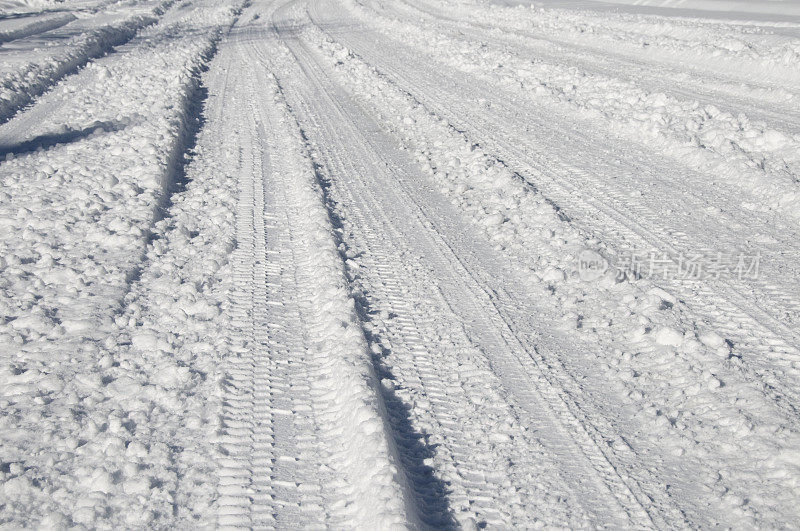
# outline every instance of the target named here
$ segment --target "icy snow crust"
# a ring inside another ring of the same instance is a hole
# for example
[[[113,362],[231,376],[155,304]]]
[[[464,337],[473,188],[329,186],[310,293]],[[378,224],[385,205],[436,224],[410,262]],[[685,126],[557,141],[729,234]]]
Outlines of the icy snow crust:
[[[787,527],[797,521],[800,492],[800,240],[798,232],[800,154],[800,40],[792,20],[732,21],[586,9],[567,2],[518,6],[447,0],[239,0],[159,2],[16,3],[0,21],[0,456],[0,526],[59,528],[243,528],[616,527]],[[761,257],[758,276],[722,272],[695,280],[632,270],[628,258],[653,256],[670,268],[694,253],[706,260],[735,253]],[[589,279],[579,265],[587,253],[605,266]]]

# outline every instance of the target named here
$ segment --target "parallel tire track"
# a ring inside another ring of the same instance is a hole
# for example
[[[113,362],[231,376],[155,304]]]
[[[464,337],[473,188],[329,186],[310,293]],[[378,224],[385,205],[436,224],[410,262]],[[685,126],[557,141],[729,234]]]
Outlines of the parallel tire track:
[[[385,271],[385,266],[380,266],[383,262],[394,263],[395,259],[383,257],[378,250],[381,246],[379,242],[387,238],[379,233],[375,241],[369,241],[370,227],[382,227],[391,231],[392,222],[387,219],[360,219],[359,209],[371,214],[387,207],[378,205],[396,204],[399,200],[387,196],[373,199],[373,206],[360,207],[359,203],[366,200],[372,193],[369,187],[351,185],[353,176],[369,174],[371,170],[363,169],[347,161],[369,160],[378,149],[363,153],[359,148],[357,152],[351,153],[345,161],[335,156],[321,155],[331,176],[348,175],[352,178],[342,180],[332,177],[332,187],[343,186],[347,191],[342,201],[346,207],[342,215],[350,220],[361,234],[369,238],[359,245],[354,243],[356,249],[367,249],[378,253],[377,262],[372,266]],[[494,322],[481,318],[473,322],[477,315],[493,315],[498,311],[485,303],[479,303],[465,294],[475,289],[482,293],[483,289],[458,282],[447,291],[448,305],[461,316],[460,322],[473,324],[468,326],[477,337],[473,337],[483,348],[492,351],[496,357],[509,349],[516,352],[517,359],[525,359],[524,352],[535,352],[535,346],[529,345],[524,349],[513,335],[504,335],[512,328],[499,315]],[[598,449],[596,439],[586,433],[586,419],[579,422],[562,424],[569,434],[570,444],[579,444],[582,453],[592,462],[591,468],[597,471],[608,488],[626,508],[628,518],[640,518],[642,509],[642,494],[634,495],[628,488],[626,481],[632,486],[631,479],[620,479],[620,470],[615,470],[609,463],[606,456]],[[521,402],[527,424],[533,422],[527,415],[539,416],[536,412],[544,410],[559,411],[554,415],[563,421],[572,417],[578,410],[574,408],[564,409],[566,395],[553,394],[552,382],[529,394],[521,391],[526,387],[521,380],[514,379],[522,368],[518,365],[519,361],[510,358],[502,363],[496,359],[498,366],[508,363],[504,369],[495,369],[505,373],[506,382],[514,391],[515,398]],[[286,39],[314,88],[310,89],[316,94],[330,94],[324,107],[341,109],[346,96],[340,92],[332,92],[318,66],[310,53],[304,49],[303,41],[294,39],[295,27],[289,22],[283,21],[283,33],[290,37]],[[306,127],[307,131],[325,131],[331,123],[340,123],[351,118],[332,118],[324,111],[310,109],[301,114],[310,121]],[[340,125],[335,132],[323,133],[318,142],[319,149],[326,153],[343,133]],[[453,268],[453,263],[428,250],[428,259],[434,259],[434,269],[441,274]],[[536,381],[543,383],[547,381],[542,372],[533,365],[529,365],[524,371]],[[412,341],[415,335],[424,335],[421,330],[412,333],[413,328],[404,328],[395,337],[395,341],[402,342],[396,338],[406,337],[405,341]],[[353,138],[343,142],[348,146],[359,146],[366,140]],[[395,161],[376,162],[375,167],[396,167]],[[397,236],[393,246],[403,246],[409,236]],[[398,295],[390,292],[384,296],[396,306]],[[565,444],[563,439],[558,443],[550,441],[548,449],[552,451],[560,444]],[[409,274],[398,272],[386,276],[408,278]],[[413,343],[402,350],[411,352],[415,350]],[[442,289],[451,281],[439,279]],[[544,407],[532,405],[543,401],[548,405]],[[284,11],[291,11],[291,4],[288,4]],[[349,111],[339,110],[345,117]],[[406,325],[410,324],[409,317],[405,317]],[[392,219],[405,219],[402,215]],[[575,487],[574,476],[570,482]],[[579,474],[577,470],[572,470],[572,474]],[[585,499],[591,499],[592,495],[586,495]],[[319,119],[313,119],[314,115],[319,115]],[[289,21],[290,15],[283,15]],[[406,291],[405,296],[410,297],[410,293]],[[541,432],[549,431],[542,427]],[[460,273],[454,273],[456,279]],[[539,391],[545,394],[537,396]],[[675,520],[674,514],[670,519]],[[625,500],[626,493],[629,499]],[[635,501],[638,496],[640,501]]]
[[[410,56],[402,58],[403,48],[394,48],[390,54],[380,50],[374,39],[366,44],[366,33],[325,30],[379,67],[381,72],[408,90],[421,103],[464,131],[477,142],[493,150],[512,166],[524,169],[523,174],[570,215],[575,223],[582,223],[589,233],[600,232],[601,238],[619,256],[649,250],[665,253],[677,262],[679,255],[690,256],[702,250],[717,248],[706,233],[693,235],[672,231],[669,240],[660,228],[664,219],[643,206],[629,200],[602,176],[563,162],[542,146],[513,130],[513,118],[519,111],[507,107],[503,100],[494,101],[491,91],[474,82],[455,83],[451,86],[433,85],[429,71],[398,68],[399,64],[412,64]],[[668,286],[700,315],[705,316],[740,349],[745,364],[736,368],[764,381],[765,389],[782,408],[793,411],[794,395],[792,382],[800,375],[787,364],[787,355],[795,364],[800,357],[800,336],[777,316],[799,314],[800,297],[787,295],[796,291],[792,285],[780,282],[785,276],[776,271],[771,275],[765,271],[752,284],[766,294],[775,295],[769,299],[774,304],[756,304],[745,294],[754,288],[733,282],[708,280],[700,292],[691,291],[692,286],[676,282]],[[480,115],[460,97],[468,90],[493,101],[494,113]],[[625,176],[614,170],[619,164],[610,161],[608,171],[621,177]],[[776,264],[797,265],[774,254]],[[762,258],[764,263],[770,264],[771,254]],[[788,306],[777,306],[777,301],[788,301]],[[536,120],[535,112],[526,115]],[[689,200],[697,196],[688,192]]]
[[[370,373],[359,358],[366,360],[366,344],[337,277],[342,271],[337,252],[330,249],[330,221],[313,186],[313,168],[281,94],[281,89],[272,75],[276,49],[263,26],[241,26],[234,37],[236,60],[259,65],[236,84],[236,101],[248,102],[236,116],[249,115],[247,130],[238,142],[242,183],[238,218],[238,247],[235,261],[239,288],[232,301],[241,341],[230,353],[228,397],[221,440],[220,524],[236,527],[301,527],[322,524],[333,526],[352,524],[386,526],[414,519],[413,511],[408,513],[403,501],[403,481],[393,463],[392,451],[381,434],[380,405],[373,391]]]
[[[637,474],[642,474],[643,470],[638,470],[641,466],[641,460],[634,454],[630,454],[623,451],[614,450],[610,455],[613,456],[615,464],[619,465],[622,470],[636,471]],[[579,397],[580,395],[581,386],[574,382],[570,383],[569,378],[562,378],[563,374],[561,371],[554,371],[552,373],[556,379],[554,386],[560,389],[571,389],[576,392],[575,397]],[[614,429],[609,429],[609,426],[602,420],[599,425],[606,425],[597,432],[596,431],[598,439],[601,437],[608,441],[613,441],[616,435]],[[304,21],[301,19],[291,23],[286,23],[287,26],[286,33],[290,35],[303,34]],[[453,112],[461,111],[468,116],[470,116],[469,110],[465,111],[457,102],[454,104],[450,101],[445,99],[442,105],[453,104],[455,111]],[[785,403],[781,397],[781,395],[772,390],[767,385],[765,391],[775,399],[777,398],[780,405]],[[673,509],[668,501],[663,504],[659,504],[659,510],[663,510],[665,515],[670,513]],[[545,366],[547,366],[553,362],[558,360],[558,357],[551,354],[548,354],[544,359]],[[667,521],[682,521],[683,517],[679,514],[672,513],[667,519]],[[574,404],[575,410],[580,414],[587,404],[584,400],[579,406],[578,402]],[[508,327],[512,330],[514,330],[525,329],[520,326],[521,321],[517,320]],[[336,32],[336,28],[347,27],[347,26],[334,25],[327,27],[324,23],[321,25],[330,31]],[[448,290],[448,293],[461,293],[465,290],[461,287]],[[529,344],[524,350],[528,352],[536,352],[536,346]],[[665,456],[661,455],[656,462],[662,463],[662,467],[669,467],[664,460]],[[664,494],[652,490],[645,496],[655,495],[656,499]],[[370,51],[375,51],[381,46],[373,42],[370,46]],[[334,101],[341,101],[346,98],[346,96],[340,95],[333,97]],[[694,488],[690,483],[684,483],[681,488],[689,489],[690,490]],[[469,305],[462,301],[454,305],[458,307],[468,307]],[[303,64],[307,64],[309,61],[300,56],[297,61]],[[743,369],[739,366],[731,366],[728,370],[738,371]],[[724,519],[723,512],[718,513],[719,521],[723,521]],[[652,488],[652,477],[651,480],[645,481],[645,484]],[[348,175],[354,172],[353,171],[345,170],[340,173]],[[391,204],[392,200],[378,202],[378,204]],[[747,381],[752,378],[746,374],[746,368],[743,375]],[[684,499],[691,498],[694,496],[690,494],[684,494]],[[358,35],[358,32],[353,32],[349,34],[350,38],[354,38],[353,35]],[[691,361],[687,360],[687,368],[691,368]],[[412,64],[413,61],[409,62],[409,58],[405,58],[406,64]],[[695,512],[694,517],[697,517],[702,512]],[[316,130],[317,126],[312,126],[309,130]],[[358,192],[354,195],[363,195],[365,192]],[[395,165],[394,163],[390,162],[387,164],[391,167]],[[707,513],[709,509],[708,508],[700,510]],[[380,151],[384,150],[382,146],[375,151]],[[310,44],[308,47],[312,49],[316,47]],[[383,59],[389,57],[389,55],[382,55]],[[308,51],[307,55],[313,55],[313,52]],[[366,130],[372,131],[372,128],[368,126]],[[631,483],[632,488],[635,488],[635,483]],[[600,420],[594,417],[593,422]],[[737,379],[742,376],[737,377],[731,376],[732,379],[735,378]],[[791,412],[787,410],[787,414],[791,416]],[[303,13],[298,8],[297,13]],[[495,290],[494,294],[495,296],[499,293]],[[661,472],[655,472],[658,474],[663,473],[663,468]],[[436,267],[437,271],[443,268]],[[675,487],[673,483],[672,487],[673,491]],[[719,510],[724,511],[720,506]],[[552,365],[547,368],[552,369]],[[564,373],[566,373],[566,369],[564,367]],[[304,41],[301,37],[300,42]],[[656,465],[656,470],[659,466],[660,465]],[[746,418],[746,414],[743,418],[743,420]],[[312,39],[316,39],[316,37],[312,37]],[[325,141],[321,144],[325,145]],[[665,460],[669,461],[669,457]],[[646,476],[638,476],[641,478]],[[314,20],[313,15],[312,16],[312,20]],[[352,44],[349,41],[348,44]],[[335,104],[331,104],[332,107]],[[511,314],[513,316],[513,310]]]

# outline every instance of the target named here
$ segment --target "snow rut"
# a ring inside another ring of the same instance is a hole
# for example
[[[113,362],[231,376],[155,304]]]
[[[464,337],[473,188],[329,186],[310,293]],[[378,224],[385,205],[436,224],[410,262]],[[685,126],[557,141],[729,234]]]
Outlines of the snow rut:
[[[291,19],[291,6],[282,12],[278,26],[310,80],[292,91],[327,95],[325,101],[314,103],[308,95],[297,104],[305,109],[300,115],[307,121],[304,129],[314,134],[321,163],[329,173],[332,191],[343,187],[342,197],[336,196],[344,226],[354,234],[345,238],[355,257],[356,275],[374,278],[364,297],[399,312],[395,319],[376,319],[394,331],[385,339],[398,351],[389,358],[398,361],[385,367],[422,396],[421,403],[444,408],[445,398],[461,403],[450,382],[437,382],[437,377],[425,371],[424,354],[432,356],[436,365],[452,363],[454,381],[461,374],[470,375],[470,356],[458,356],[459,351],[486,352],[501,380],[487,372],[483,378],[494,380],[494,388],[509,387],[521,419],[512,420],[508,408],[491,413],[502,430],[492,438],[468,442],[451,431],[454,424],[468,427],[472,421],[467,410],[452,409],[421,422],[438,424],[431,437],[443,437],[451,453],[449,460],[445,449],[441,458],[444,470],[456,470],[453,474],[440,470],[455,492],[449,499],[458,505],[453,509],[458,520],[472,518],[494,525],[531,525],[525,518],[544,510],[543,520],[569,522],[578,504],[586,503],[590,521],[603,522],[619,517],[609,507],[614,507],[628,518],[650,520],[584,426],[586,419],[571,424],[572,414],[561,396],[545,385],[533,392],[524,389],[522,373],[543,383],[540,372],[524,352],[532,352],[532,345],[521,346],[516,338],[503,332],[508,326],[489,303],[470,298],[472,288],[485,295],[481,287],[472,287],[447,276],[454,265],[434,246],[413,247],[407,252],[440,275],[436,282],[429,278],[415,291],[412,279],[420,274],[413,269],[396,269],[386,264],[405,263],[408,258],[390,249],[404,249],[414,240],[427,240],[419,234],[430,229],[405,220],[419,216],[388,205],[406,204],[421,192],[413,192],[408,196],[374,192],[391,186],[400,175],[387,176],[385,168],[408,166],[394,159],[378,160],[373,153],[390,153],[392,149],[384,141],[377,144],[349,131],[348,120],[356,120],[355,128],[374,132],[376,125],[352,117],[361,115],[343,102],[349,97],[331,86],[316,60],[295,37],[302,24]],[[576,491],[567,504],[569,516],[551,514],[544,508],[527,506],[537,498],[536,494],[519,492],[519,505],[497,510],[502,498],[490,469],[503,462],[515,463],[505,474],[510,489],[526,489],[518,478],[545,475],[532,455],[536,442],[526,448],[517,431],[536,427],[536,433],[551,433],[540,441],[548,458],[558,460],[551,470],[569,470],[560,481]],[[512,456],[489,449],[500,440],[512,441]],[[430,293],[441,290],[447,295],[434,306]],[[464,327],[467,335],[454,339],[452,331]],[[588,485],[598,485],[604,495],[587,490]],[[542,419],[541,411],[555,411],[553,418]],[[362,181],[367,174],[377,181],[373,185]],[[402,294],[389,290],[396,281]],[[577,460],[584,464],[576,468],[567,464]],[[424,317],[414,317],[425,308],[430,308]],[[427,381],[429,388],[419,387],[418,380]],[[411,300],[412,313],[401,297]],[[469,380],[461,384],[475,392]],[[465,470],[487,470],[473,475]],[[400,360],[417,360],[414,366]],[[362,272],[361,261],[370,263]],[[433,512],[432,521],[442,516]],[[376,218],[374,212],[388,212]],[[398,232],[393,223],[404,228]],[[329,124],[338,124],[334,132]]]
[[[244,171],[237,224],[239,246],[234,260],[238,289],[233,298],[235,323],[246,341],[229,355],[229,378],[221,437],[219,523],[232,526],[291,526],[316,524],[388,527],[408,521],[403,474],[397,469],[397,458],[386,435],[381,404],[367,346],[344,275],[328,212],[302,137],[282,97],[280,87],[268,72],[277,69],[272,63],[282,52],[263,38],[242,56],[264,67],[264,71],[239,86],[251,94],[258,94],[253,132],[244,146],[242,156],[255,158]],[[241,25],[242,41],[246,43],[251,34]],[[255,28],[252,35],[264,36],[264,27]]]
[[[754,245],[758,234],[769,233],[769,221],[754,216],[746,220],[737,220],[726,211],[733,198],[718,198],[695,192],[687,187],[678,176],[674,179],[634,161],[641,170],[635,174],[615,161],[604,161],[602,169],[593,167],[600,164],[599,156],[588,150],[582,159],[595,161],[590,164],[565,162],[559,155],[525,139],[524,131],[509,126],[518,111],[498,101],[492,104],[496,119],[482,117],[460,99],[458,90],[443,92],[422,77],[411,78],[413,83],[427,86],[435,96],[416,92],[419,97],[437,113],[470,132],[469,138],[483,143],[501,155],[504,160],[522,171],[524,177],[540,188],[573,219],[573,224],[588,234],[600,234],[610,256],[646,255],[652,252],[676,266],[681,259],[703,253],[708,256],[735,254],[737,249],[749,256],[759,252],[763,263],[759,279],[736,278],[734,274],[718,280],[708,278],[700,284],[660,281],[723,333],[744,352],[759,351],[758,357],[741,356],[760,378],[772,381],[777,377],[784,380],[783,391],[774,395],[776,400],[786,402],[780,395],[793,394],[794,371],[782,369],[797,360],[797,334],[791,324],[798,314],[800,295],[791,279],[796,277],[796,261],[782,257],[794,254],[795,246],[790,236],[779,245],[760,245],[748,249],[724,229],[725,225],[752,225],[750,245]],[[717,226],[715,230],[698,232],[695,218],[679,217],[672,208],[663,214],[663,197],[678,190],[683,191],[684,202],[693,206],[692,212],[712,212],[706,227]],[[662,191],[655,193],[646,187],[632,201],[631,190],[641,187],[641,181],[646,178]],[[408,74],[389,69],[400,79],[408,79]],[[792,228],[781,223],[787,235],[795,233]],[[593,144],[588,137],[580,150]],[[605,175],[615,175],[615,180],[609,181]],[[720,207],[708,207],[709,200]],[[761,348],[765,341],[769,343],[769,348]],[[755,291],[756,298],[745,295]],[[487,89],[482,96],[491,97]],[[732,323],[727,317],[736,315]]]

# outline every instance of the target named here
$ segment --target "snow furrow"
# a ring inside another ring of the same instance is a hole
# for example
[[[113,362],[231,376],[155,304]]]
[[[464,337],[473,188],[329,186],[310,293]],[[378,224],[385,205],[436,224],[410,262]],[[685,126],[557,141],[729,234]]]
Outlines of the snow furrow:
[[[784,86],[756,80],[745,82],[732,79],[724,73],[687,69],[685,64],[680,66],[626,57],[607,49],[600,50],[529,36],[522,32],[494,27],[490,24],[464,21],[442,13],[433,13],[413,8],[409,4],[397,2],[376,12],[412,23],[423,17],[426,21],[426,27],[437,27],[450,38],[480,42],[486,49],[504,51],[535,62],[541,61],[550,64],[570,64],[582,71],[608,78],[616,78],[643,88],[652,93],[675,94],[685,99],[696,100],[706,105],[714,105],[735,116],[743,110],[753,121],[764,122],[773,127],[797,134],[800,115],[793,104],[800,94]],[[372,3],[363,3],[364,7],[379,8]]]
[[[272,382],[276,365],[270,358],[265,346],[267,340],[272,342],[274,351],[279,352],[275,345],[279,341],[271,336],[270,321],[263,321],[269,314],[267,304],[267,262],[275,256],[268,256],[264,247],[266,243],[264,211],[264,184],[254,179],[268,166],[269,160],[261,160],[262,153],[247,142],[256,136],[254,118],[244,123],[229,123],[225,119],[215,124],[223,141],[219,148],[226,154],[225,161],[231,175],[237,176],[236,231],[236,248],[231,256],[233,289],[228,312],[233,332],[224,360],[223,405],[220,420],[220,432],[215,439],[219,477],[217,507],[219,527],[252,527],[274,523],[270,486],[260,481],[273,478],[272,470],[277,460],[274,450],[276,436],[273,427],[275,405],[272,396],[276,391]],[[233,89],[248,81],[234,72],[234,78],[221,98],[231,102]],[[234,107],[229,110],[231,116],[239,116],[240,107]],[[226,131],[224,126],[234,126],[235,132]],[[222,50],[227,58],[231,52]]]
[[[329,453],[319,435],[311,385],[315,369],[308,358],[304,331],[296,324],[304,321],[297,299],[296,257],[293,248],[283,183],[275,180],[281,175],[283,162],[271,160],[278,151],[275,124],[264,122],[263,108],[280,105],[270,98],[254,108],[247,123],[218,124],[222,136],[228,127],[244,130],[226,138],[226,149],[237,156],[229,162],[231,173],[240,175],[237,214],[237,247],[233,255],[235,291],[231,297],[230,315],[233,319],[234,341],[225,361],[226,381],[221,433],[217,437],[220,480],[217,523],[222,527],[290,527],[325,521],[330,494],[327,487],[336,478],[324,472],[323,456]],[[246,39],[245,24],[239,24],[225,45],[226,55],[231,61],[239,61],[244,47],[236,42]],[[268,80],[261,74],[255,77],[236,79],[226,99],[246,88],[268,86]],[[235,119],[243,115],[240,103],[230,114]],[[258,63],[255,53],[250,59]]]
[[[536,165],[526,172],[536,184],[544,189],[574,216],[579,221],[594,210],[607,214],[609,218],[591,219],[591,224],[583,223],[583,230],[590,234],[599,230],[606,232],[622,228],[626,229],[625,237],[603,238],[604,242],[618,246],[613,253],[619,256],[638,251],[644,255],[652,249],[660,257],[668,256],[671,261],[677,261],[680,255],[687,257],[693,254],[704,253],[709,256],[724,252],[734,252],[740,246],[734,241],[716,243],[705,234],[694,233],[694,242],[684,230],[692,230],[693,219],[687,219],[681,227],[671,230],[659,239],[654,239],[660,224],[664,223],[662,216],[631,201],[631,187],[619,187],[615,182],[602,181],[592,169],[592,164],[581,163],[590,171],[571,165],[565,165],[534,143],[524,143],[524,150],[519,147],[520,133],[508,135],[498,147],[505,158],[525,168],[532,152],[547,165],[560,169],[556,172],[566,175],[576,174],[575,183],[590,182],[595,195],[599,191],[606,193],[610,201],[594,201],[589,194],[583,193],[583,185],[574,186],[571,178],[548,182],[542,181],[542,172]],[[779,351],[767,356],[775,363],[782,364],[786,355],[795,356],[796,335],[792,328],[782,322],[784,318],[793,319],[797,314],[798,295],[790,296],[796,290],[788,283],[781,285],[780,279],[786,277],[787,281],[796,275],[787,276],[782,268],[793,268],[795,263],[784,259],[787,247],[793,248],[791,237],[779,245],[766,247],[759,245],[764,267],[768,269],[776,269],[736,289],[729,285],[737,281],[736,277],[729,277],[715,282],[712,278],[704,279],[705,284],[712,283],[731,301],[720,300],[718,293],[713,300],[704,302],[704,309],[718,305],[722,307],[713,312],[702,312],[705,316],[724,315],[729,313],[729,303],[740,307],[739,313],[751,314],[749,326],[731,337],[736,343],[749,343],[752,336],[746,335],[755,327],[759,335],[768,337],[771,343],[783,344]],[[492,102],[495,113],[501,114],[497,121],[476,119],[468,107],[438,91],[436,100],[429,100],[437,111],[462,123],[466,120],[472,130],[503,132],[516,110],[506,109],[502,101]],[[765,295],[774,295],[769,304],[754,304],[741,294],[753,290],[753,283],[760,292],[758,299],[766,300]],[[482,133],[476,138],[498,149],[496,139]],[[752,229],[754,234],[764,234],[770,227],[765,219],[762,227],[757,226]],[[691,191],[687,191],[684,201],[699,201]],[[618,179],[628,174],[624,169],[608,170],[617,173]],[[652,171],[645,168],[636,176],[640,179]],[[449,108],[434,102],[449,98]],[[649,199],[652,195],[643,191],[634,196]],[[702,205],[698,204],[693,212],[710,211]],[[679,284],[671,287],[679,293],[687,287]],[[411,124],[403,124],[402,128],[414,130],[413,118]],[[452,114],[449,109],[460,106],[460,112]],[[448,160],[439,160],[439,166],[445,168]],[[770,372],[768,366],[762,366],[758,370]],[[402,79],[407,73],[393,73]],[[643,219],[650,222],[644,227],[640,226]],[[714,232],[714,238],[719,239],[723,234]],[[464,190],[456,187],[456,193],[464,194]],[[612,168],[617,168],[619,163],[610,162]],[[415,83],[427,83],[418,78]],[[718,209],[714,209],[712,213],[723,213]],[[674,185],[682,186],[677,178]],[[727,224],[734,223],[733,219],[728,219]],[[694,302],[694,296],[685,299]],[[708,200],[708,196],[703,195],[701,199]],[[630,209],[635,213],[636,217],[631,216]],[[786,307],[776,306],[782,302]],[[427,157],[423,150],[420,156]],[[754,236],[751,245],[758,239]],[[619,207],[609,208],[617,203]],[[363,50],[373,50],[373,46]],[[724,322],[715,325],[725,326]],[[671,209],[665,213],[675,212]],[[737,279],[741,282],[747,279]]]
[[[449,108],[435,103],[446,97],[439,92],[437,100],[428,99],[440,113],[479,132],[475,139],[493,147],[517,167],[528,168],[525,173],[575,219],[587,234],[602,234],[602,240],[608,245],[607,256],[625,257],[636,253],[645,258],[652,252],[657,258],[666,258],[674,267],[681,259],[700,254],[711,258],[720,253],[735,253],[740,247],[748,256],[760,253],[763,270],[757,279],[737,279],[735,275],[720,279],[706,278],[701,283],[667,282],[667,278],[660,283],[698,308],[697,313],[704,316],[742,350],[740,356],[766,378],[771,380],[797,359],[797,333],[785,321],[797,321],[799,296],[790,280],[797,277],[793,270],[796,262],[783,258],[793,246],[790,228],[784,228],[787,239],[779,244],[760,245],[749,250],[721,231],[698,233],[693,218],[667,220],[654,208],[636,204],[635,197],[663,204],[662,197],[644,188],[641,192],[600,178],[601,172],[563,163],[534,143],[521,142],[519,134],[485,134],[486,130],[501,132],[516,111],[503,108],[503,102],[494,102],[493,109],[500,115],[497,120],[483,120],[470,113],[469,107],[463,106],[455,113],[450,110],[462,104],[450,99]],[[755,245],[761,234],[769,233],[768,221],[740,220],[716,207],[705,206],[702,202],[715,198],[686,191],[684,202],[697,203],[692,213],[709,212],[714,216],[725,215],[727,225],[742,225],[742,221],[754,224],[750,245]],[[538,165],[530,166],[531,153],[557,173],[571,178],[548,181]],[[784,393],[793,394],[791,370],[784,378],[789,378],[776,397]],[[614,169],[604,169],[620,178],[631,174],[612,162]],[[647,174],[664,178],[645,167],[635,176],[640,180]],[[431,162],[428,166],[445,168],[449,164],[446,158]],[[457,194],[470,193],[469,188],[449,185]],[[681,224],[666,232],[660,225],[677,221]],[[741,315],[734,325],[724,316]],[[754,348],[760,353],[755,359],[747,355]],[[745,297],[755,289],[757,296],[754,300]],[[721,223],[711,218],[705,220],[706,225]],[[506,224],[501,222],[500,229],[509,236]],[[583,192],[590,188],[600,199]],[[759,347],[765,341],[770,344],[769,350]],[[403,128],[414,129],[414,125],[403,124]],[[681,187],[680,179],[675,179],[675,186]]]

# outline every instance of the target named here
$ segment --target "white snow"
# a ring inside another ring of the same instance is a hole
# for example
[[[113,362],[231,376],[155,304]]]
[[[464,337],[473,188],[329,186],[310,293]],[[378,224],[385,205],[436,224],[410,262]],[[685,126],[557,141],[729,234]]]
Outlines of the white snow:
[[[527,0],[491,0],[492,3],[509,6],[534,4],[540,6],[585,9],[603,11],[657,14],[663,16],[673,16],[707,18],[746,19],[753,18],[786,21],[797,21],[800,14],[800,3],[796,0],[751,0],[747,1],[735,0],[538,0],[534,2]]]
[[[0,8],[0,528],[545,528],[790,527],[798,520],[800,363],[800,12],[797,1],[684,0],[408,0],[100,1],[3,0]]]

